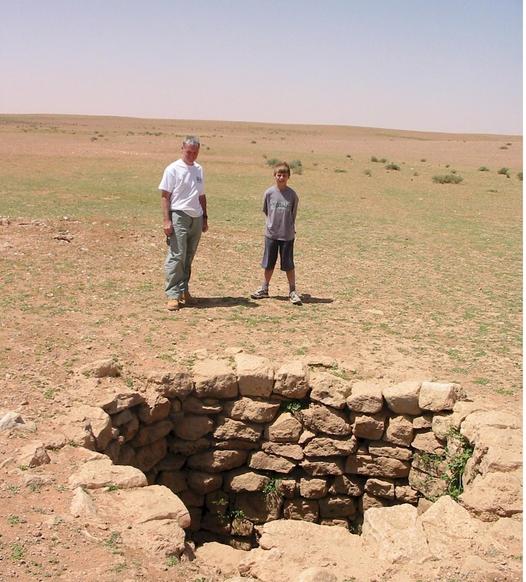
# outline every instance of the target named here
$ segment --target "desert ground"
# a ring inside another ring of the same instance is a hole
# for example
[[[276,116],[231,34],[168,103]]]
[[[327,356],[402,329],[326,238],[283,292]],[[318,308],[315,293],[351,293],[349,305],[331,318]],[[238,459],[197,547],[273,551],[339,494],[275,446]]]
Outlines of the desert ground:
[[[333,358],[335,370],[349,380],[375,378],[393,382],[416,377],[458,382],[469,397],[493,407],[517,412],[522,405],[522,136],[444,134],[368,128],[158,120],[103,117],[0,115],[0,409],[18,411],[28,420],[43,424],[68,407],[72,373],[85,363],[110,355],[122,363],[129,387],[158,365],[189,368],[203,355],[222,356],[234,347],[281,362],[294,357]],[[108,541],[90,540],[66,523],[57,535],[42,534],[42,524],[67,498],[60,486],[24,489],[7,479],[0,487],[0,579],[73,578],[72,571],[85,571],[101,580],[147,579],[154,575],[138,556],[123,557]],[[208,201],[209,231],[203,235],[193,267],[191,291],[198,303],[174,313],[166,310],[163,288],[163,262],[166,251],[158,187],[164,167],[177,158],[183,136],[199,134]],[[275,271],[268,300],[254,301],[249,294],[260,285],[263,230],[262,193],[272,182],[272,160],[297,162],[289,184],[300,195],[295,252],[297,287],[305,302],[300,307],[289,304],[285,274]],[[157,579],[208,580],[206,571],[180,574],[162,563],[155,572]],[[7,456],[18,444],[15,439],[0,439],[0,455]],[[462,177],[459,183],[441,183],[440,176]]]

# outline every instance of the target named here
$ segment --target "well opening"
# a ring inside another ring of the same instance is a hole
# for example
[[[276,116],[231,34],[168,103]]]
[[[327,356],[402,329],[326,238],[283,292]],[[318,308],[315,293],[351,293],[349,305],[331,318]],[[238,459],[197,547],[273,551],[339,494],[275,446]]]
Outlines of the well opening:
[[[351,380],[334,367],[310,367],[299,361],[288,363],[276,370],[263,358],[238,353],[234,362],[206,361],[197,363],[191,375],[184,372],[150,374],[144,391],[129,394],[102,407],[111,416],[112,440],[102,451],[117,464],[134,466],[144,472],[149,483],[167,486],[181,499],[190,512],[192,524],[185,534],[197,544],[215,540],[246,550],[257,545],[257,526],[276,519],[292,519],[345,527],[356,534],[360,531],[364,511],[369,508],[408,503],[416,505],[422,497],[434,498],[447,490],[447,482],[443,477],[452,423],[451,411],[457,395],[456,385],[432,382],[412,381],[393,385]]]

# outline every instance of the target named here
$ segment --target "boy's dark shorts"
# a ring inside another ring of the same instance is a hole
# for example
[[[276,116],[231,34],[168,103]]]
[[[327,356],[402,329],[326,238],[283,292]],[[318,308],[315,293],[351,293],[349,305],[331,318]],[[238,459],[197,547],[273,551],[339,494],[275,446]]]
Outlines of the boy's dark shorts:
[[[261,265],[265,269],[273,269],[277,263],[278,249],[280,256],[280,269],[283,271],[290,271],[295,268],[294,264],[293,255],[294,239],[289,241],[276,240],[265,237],[265,245],[263,257]]]

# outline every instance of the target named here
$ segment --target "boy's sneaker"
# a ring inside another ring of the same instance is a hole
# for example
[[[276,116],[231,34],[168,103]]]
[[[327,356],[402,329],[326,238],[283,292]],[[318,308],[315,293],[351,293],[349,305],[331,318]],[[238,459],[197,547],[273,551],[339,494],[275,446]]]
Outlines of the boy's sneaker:
[[[268,298],[269,296],[268,289],[265,289],[262,287],[258,289],[258,290],[251,294],[251,298],[255,299],[259,299]]]
[[[291,303],[295,305],[302,305],[302,301],[301,298],[298,293],[294,290],[290,292],[289,297]]]

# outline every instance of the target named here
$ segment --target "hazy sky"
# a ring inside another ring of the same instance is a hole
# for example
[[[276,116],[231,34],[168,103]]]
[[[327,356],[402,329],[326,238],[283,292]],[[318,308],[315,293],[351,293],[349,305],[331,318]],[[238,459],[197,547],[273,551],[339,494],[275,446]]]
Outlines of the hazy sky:
[[[337,124],[455,132],[522,133],[522,0],[276,0],[0,0],[0,113],[70,113],[172,118]]]

